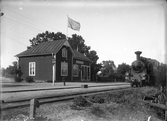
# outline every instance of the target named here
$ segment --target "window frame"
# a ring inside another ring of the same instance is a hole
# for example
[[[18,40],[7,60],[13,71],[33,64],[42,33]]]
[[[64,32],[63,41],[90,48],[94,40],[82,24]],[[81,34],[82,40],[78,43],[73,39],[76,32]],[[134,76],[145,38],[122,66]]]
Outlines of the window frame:
[[[78,77],[79,75],[79,65],[75,64],[73,66],[73,77]],[[76,70],[75,68],[76,65]]]
[[[29,62],[29,76],[35,76],[36,74],[36,62]],[[32,69],[32,70],[31,71],[31,69]]]
[[[68,63],[66,62],[61,62],[61,76],[68,76]],[[64,73],[63,74],[63,72],[64,72]]]
[[[62,50],[62,57],[67,58],[67,50],[68,49],[64,48]]]

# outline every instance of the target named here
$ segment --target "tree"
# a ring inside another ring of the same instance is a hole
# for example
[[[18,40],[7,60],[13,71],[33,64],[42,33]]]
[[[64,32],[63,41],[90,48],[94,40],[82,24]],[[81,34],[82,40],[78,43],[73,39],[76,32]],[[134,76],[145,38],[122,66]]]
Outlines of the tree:
[[[92,63],[96,63],[99,58],[96,51],[94,50],[93,50],[86,52],[86,54],[85,55],[92,60]]]
[[[106,75],[107,73],[109,75],[115,72],[116,67],[114,63],[114,61],[110,60],[106,60],[108,61],[102,61],[102,73]]]
[[[17,77],[21,77],[22,73],[20,68],[17,67],[17,61],[13,61],[15,62],[12,62],[13,66],[9,65],[10,66],[5,69],[5,73],[11,75],[15,75]]]
[[[0,68],[0,73],[3,78],[5,75],[5,68]]]
[[[129,71],[130,67],[131,66],[125,63],[121,63],[123,64],[119,64],[117,69],[117,73],[124,75],[125,75],[125,73]]]
[[[87,54],[86,52],[86,56],[92,60],[91,69],[91,80],[95,80],[96,78],[97,72],[101,69],[102,65],[100,64],[101,63],[97,64],[97,61],[99,58],[95,50],[93,50],[89,51]]]
[[[39,33],[36,37],[33,37],[33,38],[29,40],[31,44],[32,47],[37,45],[43,42],[49,41],[53,41],[61,39],[65,39],[66,37],[66,35],[60,32],[55,33],[53,32],[49,32],[47,31],[43,33]]]
[[[13,67],[12,65],[8,65],[10,66],[6,68],[5,73],[10,75],[14,75],[15,73],[16,68],[17,68],[15,64],[17,62],[13,62]]]
[[[99,58],[95,50],[90,50],[92,51],[86,52],[86,56],[92,60],[91,69],[91,80],[95,80],[96,78],[97,72],[101,69],[102,65],[100,64],[101,63],[97,64],[97,61]]]
[[[72,48],[72,49],[77,50],[81,53],[84,54],[85,54],[89,53],[90,47],[85,44],[85,41],[82,36],[74,34],[73,34],[71,38],[68,38],[70,45]]]

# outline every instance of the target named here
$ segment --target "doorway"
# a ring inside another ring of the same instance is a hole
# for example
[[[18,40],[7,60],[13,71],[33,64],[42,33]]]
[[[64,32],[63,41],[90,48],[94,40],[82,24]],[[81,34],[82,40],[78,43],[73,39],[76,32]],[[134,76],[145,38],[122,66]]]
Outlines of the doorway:
[[[85,65],[81,65],[81,81],[90,81],[90,67]]]

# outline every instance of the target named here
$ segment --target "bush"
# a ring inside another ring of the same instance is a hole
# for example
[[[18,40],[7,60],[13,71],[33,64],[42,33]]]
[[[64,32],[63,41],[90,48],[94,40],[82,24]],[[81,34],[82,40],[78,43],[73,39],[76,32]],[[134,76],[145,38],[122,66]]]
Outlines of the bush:
[[[90,113],[93,114],[98,117],[105,117],[106,115],[106,110],[105,106],[104,106],[100,104],[96,104],[98,103],[94,104],[93,104],[90,109]]]
[[[91,102],[96,103],[100,103],[100,104],[105,102],[105,101],[104,97],[99,96],[97,95],[93,95],[95,96],[90,96],[89,99]]]
[[[90,106],[91,105],[90,102],[87,101],[84,97],[80,96],[75,98],[74,99],[73,101],[74,105],[75,105],[83,107]]]
[[[20,81],[24,80],[19,77],[15,76],[14,79],[15,82],[22,82]]]
[[[34,81],[33,77],[28,76],[28,78],[27,76],[25,80],[27,80],[25,81],[29,83],[34,82]]]

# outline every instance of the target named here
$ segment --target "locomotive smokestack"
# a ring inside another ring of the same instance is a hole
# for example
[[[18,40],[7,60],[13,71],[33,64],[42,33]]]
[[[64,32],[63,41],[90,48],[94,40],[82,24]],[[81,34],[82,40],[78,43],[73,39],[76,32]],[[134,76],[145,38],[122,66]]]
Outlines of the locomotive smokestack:
[[[137,51],[135,52],[136,56],[136,59],[139,60],[140,58],[140,54],[143,52],[139,51]]]

